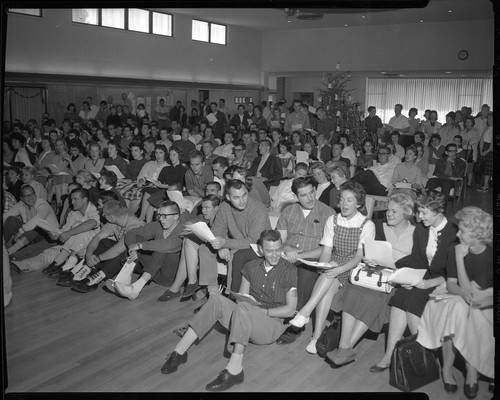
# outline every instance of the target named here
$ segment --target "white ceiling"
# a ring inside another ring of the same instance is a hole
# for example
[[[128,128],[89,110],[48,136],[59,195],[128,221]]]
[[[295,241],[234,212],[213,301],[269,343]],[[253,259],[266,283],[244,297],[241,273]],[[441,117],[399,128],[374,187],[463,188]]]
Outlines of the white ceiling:
[[[292,17],[291,22],[287,22],[284,11],[277,8],[162,8],[155,10],[176,14],[183,14],[217,23],[240,26],[261,31],[276,30],[307,29],[352,26],[383,25],[402,24],[426,22],[437,22],[494,19],[493,6],[490,0],[429,0],[428,7],[417,9],[381,10],[371,10],[346,9],[332,10],[336,13],[325,13],[321,20],[311,21],[304,21]]]

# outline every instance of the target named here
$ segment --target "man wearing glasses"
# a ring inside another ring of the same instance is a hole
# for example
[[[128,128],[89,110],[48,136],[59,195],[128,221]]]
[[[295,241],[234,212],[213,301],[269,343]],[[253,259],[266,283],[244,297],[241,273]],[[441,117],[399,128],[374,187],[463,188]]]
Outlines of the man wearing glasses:
[[[427,183],[426,188],[433,190],[441,186],[441,192],[447,200],[451,189],[451,188],[455,186],[455,180],[464,177],[466,166],[466,162],[462,159],[457,157],[457,145],[453,143],[449,143],[444,150],[447,157],[442,157],[437,161],[434,173],[434,177],[430,178]]]
[[[351,180],[360,183],[364,187],[366,194],[378,196],[387,196],[388,190],[392,185],[392,178],[394,170],[397,164],[397,157],[390,158],[391,150],[385,146],[380,146],[378,153],[378,162],[374,166],[366,168],[365,170],[353,176]]]
[[[157,220],[141,227],[130,230],[125,235],[125,244],[128,249],[129,256],[128,261],[135,261],[142,266],[142,276],[133,283],[114,282],[114,289],[121,295],[131,300],[135,299],[146,284],[152,279],[158,284],[169,286],[174,280],[179,260],[182,243],[180,235],[184,228],[184,224],[189,218],[189,213],[185,212],[181,214],[179,206],[174,201],[165,201],[160,206],[157,213]]]

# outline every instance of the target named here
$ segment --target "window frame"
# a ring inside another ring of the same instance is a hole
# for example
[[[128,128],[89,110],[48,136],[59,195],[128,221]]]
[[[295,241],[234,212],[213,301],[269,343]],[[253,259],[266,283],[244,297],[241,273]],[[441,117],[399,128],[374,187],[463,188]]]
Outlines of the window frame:
[[[140,34],[154,35],[155,36],[171,38],[174,36],[174,15],[169,13],[154,11],[147,9],[133,7],[133,8],[141,10],[148,12],[149,27],[148,32],[146,32],[135,30],[129,28],[129,8],[122,8],[124,11],[124,27],[122,28],[110,26],[103,25],[102,20],[102,8],[97,8],[97,24],[92,24],[73,20],[72,16],[72,23],[84,25],[88,25],[108,29],[112,29]],[[153,13],[159,14],[166,15],[170,17],[170,34],[166,34],[156,33],[153,32]]]
[[[228,26],[224,24],[216,23],[196,18],[192,18],[192,24],[191,31],[192,33],[193,24],[194,21],[206,23],[208,24],[208,40],[206,41],[204,40],[194,39],[192,34],[191,32],[191,40],[201,43],[205,43],[218,45],[223,46],[227,46],[228,38]],[[214,42],[212,40],[212,35],[211,31],[212,25],[216,25],[225,27],[224,43],[220,43]]]
[[[43,16],[43,12],[42,8],[35,9],[35,10],[39,10],[40,15],[36,15],[18,11],[10,11],[13,10],[21,10],[17,8],[9,8],[8,11],[9,13],[18,15],[22,15],[32,17],[42,18]]]

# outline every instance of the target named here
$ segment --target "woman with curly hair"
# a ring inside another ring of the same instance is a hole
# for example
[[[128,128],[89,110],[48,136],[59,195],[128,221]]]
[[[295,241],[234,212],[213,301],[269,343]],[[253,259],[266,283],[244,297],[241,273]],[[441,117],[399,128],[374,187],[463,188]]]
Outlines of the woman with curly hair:
[[[476,206],[469,206],[458,211],[455,216],[459,224],[458,236],[460,244],[450,246],[448,250],[446,290],[449,294],[445,300],[439,301],[430,300],[427,304],[419,324],[417,341],[425,347],[431,349],[442,347],[443,351],[442,377],[445,391],[451,393],[457,390],[457,383],[452,373],[456,350],[465,358],[467,371],[464,387],[464,393],[468,399],[476,398],[478,391],[478,372],[490,378],[494,378],[494,365],[495,343],[493,335],[493,251],[492,247],[493,235],[493,217]]]

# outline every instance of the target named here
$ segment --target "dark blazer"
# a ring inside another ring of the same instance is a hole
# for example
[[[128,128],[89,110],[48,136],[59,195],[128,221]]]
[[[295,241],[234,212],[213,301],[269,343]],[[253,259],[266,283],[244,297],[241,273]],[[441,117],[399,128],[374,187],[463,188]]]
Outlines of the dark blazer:
[[[458,178],[463,178],[467,167],[466,162],[462,159],[456,158],[452,166],[452,176]],[[447,157],[443,155],[436,163],[435,172],[434,170],[434,175],[441,179],[450,178],[446,176],[444,176],[447,164]]]
[[[313,149],[312,154],[319,160],[323,161],[325,164],[332,159],[332,149],[330,145],[329,144],[325,144],[321,149],[320,155],[318,155],[318,148],[316,147]]]
[[[334,184],[330,182],[329,186],[326,187],[319,198],[318,197],[318,201],[319,201],[326,205],[331,207],[330,202],[330,192],[335,186]]]
[[[430,265],[427,258],[426,251],[430,228],[426,227],[420,223],[417,225],[413,235],[413,245],[411,254],[398,260],[396,263],[397,268],[407,267],[417,269],[428,269],[423,279],[431,279],[441,276],[446,277],[446,269],[448,250],[451,244],[457,241],[456,235],[457,231],[457,226],[449,221],[440,232],[438,239],[438,243],[436,252]]]
[[[270,154],[260,171],[261,175],[267,179],[266,185],[271,186],[279,185],[279,181],[283,178],[283,172],[280,160],[274,155]],[[262,157],[260,154],[254,161],[249,171],[251,176],[256,176],[258,167]]]
[[[235,125],[238,129],[240,125],[243,125],[245,129],[249,127],[248,119],[251,119],[247,111],[244,111],[243,116],[243,121],[240,121],[240,117],[238,113],[233,116],[230,120],[229,125]]]
[[[227,118],[225,114],[219,111],[216,111],[215,115],[217,119],[217,120],[212,126],[213,134],[214,138],[223,139],[224,135],[227,125]]]

